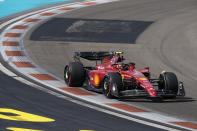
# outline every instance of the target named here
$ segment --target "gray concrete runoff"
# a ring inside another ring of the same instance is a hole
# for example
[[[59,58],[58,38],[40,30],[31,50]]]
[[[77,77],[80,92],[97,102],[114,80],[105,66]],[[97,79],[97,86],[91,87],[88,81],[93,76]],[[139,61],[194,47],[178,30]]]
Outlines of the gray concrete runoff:
[[[45,41],[39,41],[38,39],[28,40],[32,37],[32,33],[38,29],[44,33],[41,29],[43,24],[47,25],[48,21],[43,22],[42,24],[35,27],[26,35],[24,43],[28,54],[36,64],[59,77],[63,79],[63,72],[65,64],[72,60],[73,52],[78,51],[112,51],[120,50],[126,52],[124,54],[128,61],[136,62],[137,67],[149,66],[153,77],[157,77],[162,70],[173,72],[175,72],[180,80],[184,82],[187,95],[184,99],[180,98],[173,100],[168,100],[161,103],[153,103],[145,99],[134,99],[124,100],[130,103],[143,107],[152,109],[153,111],[166,114],[170,116],[174,116],[179,118],[193,121],[197,121],[197,104],[196,100],[197,96],[197,72],[196,68],[197,62],[197,22],[197,0],[120,0],[122,1],[95,6],[97,7],[89,7],[74,11],[52,18],[49,22],[53,21],[55,19],[77,19],[79,20],[71,24],[71,26],[82,19],[88,19],[108,21],[118,20],[119,21],[135,21],[152,22],[152,24],[147,27],[145,31],[138,35],[134,43],[105,43],[105,41],[90,41],[88,40],[81,42],[73,40],[71,41],[56,41],[60,35],[55,34],[55,37],[50,37]],[[51,29],[55,29],[57,23],[53,22],[50,26]],[[72,28],[68,27],[64,29],[67,31]],[[90,61],[90,63],[86,61],[86,64],[92,64]],[[84,26],[82,24],[76,27]],[[78,29],[74,30],[75,31],[80,30]]]

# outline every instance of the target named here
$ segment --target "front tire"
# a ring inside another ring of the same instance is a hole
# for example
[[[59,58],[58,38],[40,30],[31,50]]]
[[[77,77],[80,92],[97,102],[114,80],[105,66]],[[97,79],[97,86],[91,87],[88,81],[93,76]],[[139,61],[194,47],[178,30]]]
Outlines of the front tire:
[[[66,65],[64,71],[64,79],[66,84],[71,87],[79,87],[83,85],[85,78],[85,71],[83,67],[82,63],[78,62],[72,62],[70,63],[68,64],[70,65]]]
[[[119,97],[119,93],[123,85],[122,82],[122,78],[120,74],[116,73],[109,73],[108,76],[105,77],[103,81],[103,94],[108,98],[113,98],[113,96]]]
[[[89,90],[87,91],[92,91],[93,89],[91,84],[90,81],[89,77],[87,77],[85,89]]]
[[[176,97],[176,96],[178,92],[178,82],[177,77],[174,73],[170,72],[165,72],[161,74],[160,75],[159,79],[160,79],[159,85],[159,89],[163,89],[173,91],[171,92],[175,95],[171,97],[164,97],[167,98],[172,98]]]

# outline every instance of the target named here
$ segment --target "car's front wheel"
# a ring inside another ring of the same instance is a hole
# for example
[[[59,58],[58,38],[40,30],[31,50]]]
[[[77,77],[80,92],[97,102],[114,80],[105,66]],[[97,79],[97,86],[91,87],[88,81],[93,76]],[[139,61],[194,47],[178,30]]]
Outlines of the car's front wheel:
[[[103,94],[108,98],[113,98],[113,96],[119,97],[119,93],[121,89],[123,84],[122,83],[122,78],[120,74],[116,73],[109,73],[108,76],[105,77],[103,81]]]
[[[178,82],[177,77],[174,73],[170,72],[165,72],[161,74],[160,73],[159,80],[160,80],[159,83],[159,89],[162,89],[172,91],[172,93],[175,95],[171,97],[165,97],[167,98],[171,98],[176,97],[176,96],[178,92]]]

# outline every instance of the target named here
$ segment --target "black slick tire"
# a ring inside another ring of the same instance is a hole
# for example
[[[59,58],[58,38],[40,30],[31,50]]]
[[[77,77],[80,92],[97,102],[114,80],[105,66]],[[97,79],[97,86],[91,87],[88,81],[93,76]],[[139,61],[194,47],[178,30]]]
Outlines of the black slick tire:
[[[71,87],[79,87],[83,85],[85,78],[85,71],[83,67],[83,64],[79,62],[72,62],[70,63],[68,64],[70,65],[66,65],[64,71],[64,79],[66,84]]]
[[[169,97],[163,97],[166,98],[172,98],[176,97],[176,96],[178,92],[178,82],[177,77],[174,73],[170,72],[166,72],[162,74],[161,73],[159,78],[160,80],[159,85],[159,89],[163,89],[172,91],[174,95],[175,96]]]
[[[120,74],[118,73],[109,73],[108,76],[105,77],[103,81],[103,94],[108,98],[113,98],[115,95],[115,97],[119,97],[119,93],[123,85],[122,82],[122,78]]]

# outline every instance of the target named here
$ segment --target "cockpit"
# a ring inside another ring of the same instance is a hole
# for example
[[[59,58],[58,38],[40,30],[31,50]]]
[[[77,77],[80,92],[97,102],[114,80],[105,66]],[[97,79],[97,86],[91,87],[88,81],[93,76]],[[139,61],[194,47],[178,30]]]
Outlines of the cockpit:
[[[123,63],[117,63],[112,65],[115,69],[123,71],[129,71],[134,69],[135,67],[135,63],[131,63],[127,64]]]

